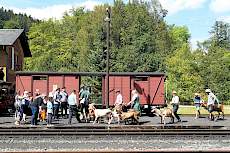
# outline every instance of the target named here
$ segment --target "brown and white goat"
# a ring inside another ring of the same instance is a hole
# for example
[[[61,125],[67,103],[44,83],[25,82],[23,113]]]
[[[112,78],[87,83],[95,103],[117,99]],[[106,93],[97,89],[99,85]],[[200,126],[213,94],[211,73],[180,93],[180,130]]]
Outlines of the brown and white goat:
[[[213,120],[214,120],[215,116],[214,116],[213,112],[217,112],[218,114],[216,119],[219,119],[220,117],[220,112],[222,116],[222,119],[224,119],[224,104],[222,103],[219,104],[216,104],[212,105],[212,112],[210,114],[210,119]],[[202,103],[201,106],[205,108],[207,111],[208,109],[207,103]]]
[[[91,104],[89,104],[89,114],[90,116],[94,116],[95,118],[94,122],[93,123],[94,125],[97,121],[99,124],[99,118],[105,117],[109,117],[109,121],[108,124],[112,123],[111,122],[110,119],[112,111],[109,109],[96,109],[93,103]]]
[[[167,108],[163,110],[163,111],[158,108],[154,107],[156,108],[153,108],[151,112],[160,117],[161,117],[161,124],[164,123],[164,126],[166,124],[165,119],[166,117],[170,117],[171,118],[171,122],[174,123],[174,120],[175,116],[171,108]]]

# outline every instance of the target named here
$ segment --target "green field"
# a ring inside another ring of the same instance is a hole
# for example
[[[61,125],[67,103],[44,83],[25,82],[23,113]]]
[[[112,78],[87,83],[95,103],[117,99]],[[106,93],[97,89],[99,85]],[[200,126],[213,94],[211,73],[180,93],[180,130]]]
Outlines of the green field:
[[[180,106],[178,110],[178,114],[190,115],[194,114],[195,116],[195,106],[191,106],[181,105]],[[230,114],[230,105],[225,105],[224,108],[224,114]],[[208,114],[208,111],[206,110],[202,107],[200,111],[202,115],[203,114]]]

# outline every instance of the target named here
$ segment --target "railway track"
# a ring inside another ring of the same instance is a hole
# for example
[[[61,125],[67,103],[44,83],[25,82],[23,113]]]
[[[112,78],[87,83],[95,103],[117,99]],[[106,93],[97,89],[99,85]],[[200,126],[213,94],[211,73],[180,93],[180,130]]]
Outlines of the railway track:
[[[230,129],[216,128],[175,128],[169,127],[171,128],[141,127],[137,127],[139,126],[133,127],[130,126],[126,127],[119,127],[121,128],[115,127],[66,127],[41,127],[31,128],[27,127],[21,128],[0,128],[0,136],[13,135],[23,136],[27,136],[32,135],[30,136],[43,135],[73,135],[77,136],[96,135],[230,135]]]

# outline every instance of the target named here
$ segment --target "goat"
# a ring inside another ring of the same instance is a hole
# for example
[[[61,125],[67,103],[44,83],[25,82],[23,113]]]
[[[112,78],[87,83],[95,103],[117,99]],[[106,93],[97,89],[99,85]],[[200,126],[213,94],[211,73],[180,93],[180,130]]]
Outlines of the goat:
[[[211,114],[210,112],[211,118],[209,119],[214,120],[214,116],[212,112],[216,111],[217,112],[218,112],[217,120],[218,119],[220,118],[220,113],[222,113],[222,119],[224,119],[224,107],[223,103],[219,104],[214,104],[213,107]],[[201,106],[205,108],[207,111],[208,109],[207,103],[202,103]]]
[[[171,108],[167,108],[162,111],[158,108],[155,107],[151,112],[160,117],[161,117],[161,124],[164,123],[164,126],[166,124],[165,119],[166,117],[170,117],[173,124],[174,122],[174,120],[175,116]]]
[[[126,125],[126,121],[127,123],[129,119],[132,119],[132,122],[137,122],[135,123],[139,124],[139,120],[140,112],[133,110],[131,110],[127,112],[121,112],[120,117],[121,115],[121,120],[124,120]]]
[[[109,109],[96,109],[94,106],[94,104],[89,104],[89,112],[90,116],[94,116],[95,118],[94,122],[92,123],[95,124],[98,120],[98,124],[99,123],[98,119],[102,117],[106,117],[107,116],[111,117],[112,111]],[[112,123],[111,122],[110,120],[111,120],[110,118],[108,124]]]
[[[110,120],[109,121],[109,125],[115,117],[116,119],[117,117],[118,124],[120,124],[121,112],[120,114],[117,110],[113,110],[115,111],[112,111]]]

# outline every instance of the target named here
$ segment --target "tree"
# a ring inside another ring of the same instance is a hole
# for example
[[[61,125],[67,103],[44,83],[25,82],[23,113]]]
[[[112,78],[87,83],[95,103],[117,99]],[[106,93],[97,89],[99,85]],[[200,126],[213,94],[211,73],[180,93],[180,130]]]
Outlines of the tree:
[[[230,25],[227,23],[222,22],[224,21],[216,21],[210,33],[211,33],[212,37],[211,38],[213,42],[214,45],[217,46],[228,49],[230,49]]]
[[[191,101],[192,97],[195,92],[202,92],[204,88],[203,85],[203,80],[200,74],[199,73],[200,62],[200,58],[197,58],[196,54],[200,54],[199,53],[193,54],[190,50],[189,44],[185,43],[184,43],[181,48],[177,49],[174,54],[168,57],[167,62],[167,81],[168,93],[170,93],[174,90],[176,90],[180,96],[180,100],[181,102],[186,101]],[[168,97],[166,98],[170,98],[169,94]]]

